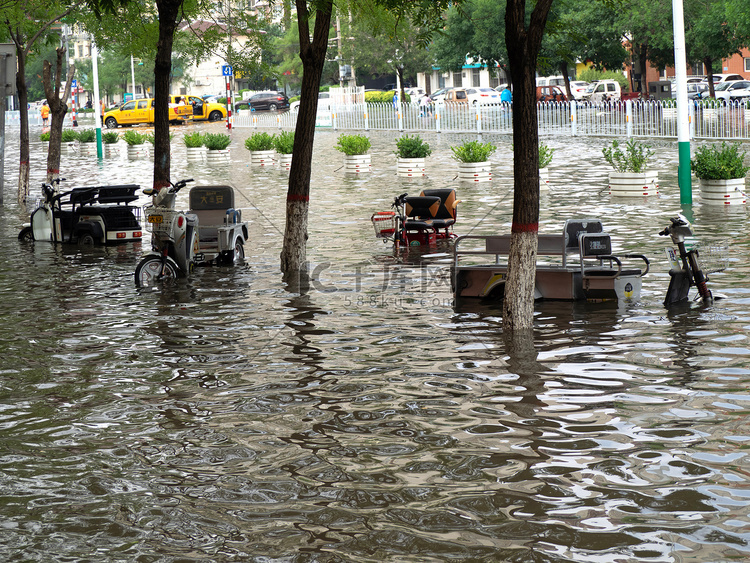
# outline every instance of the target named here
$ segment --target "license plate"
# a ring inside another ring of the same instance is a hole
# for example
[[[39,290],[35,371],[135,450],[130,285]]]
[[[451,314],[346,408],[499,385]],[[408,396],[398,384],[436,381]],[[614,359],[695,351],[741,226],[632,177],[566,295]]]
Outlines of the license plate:
[[[163,216],[161,215],[149,215],[147,219],[149,223],[162,223],[163,221]]]

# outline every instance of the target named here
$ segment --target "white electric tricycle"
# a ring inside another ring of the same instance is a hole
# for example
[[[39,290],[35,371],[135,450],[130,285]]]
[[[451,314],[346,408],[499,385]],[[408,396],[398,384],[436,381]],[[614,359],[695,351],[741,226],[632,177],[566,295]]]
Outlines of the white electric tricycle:
[[[158,190],[148,188],[143,191],[152,197],[152,205],[145,208],[147,227],[152,233],[152,251],[139,262],[135,270],[135,284],[139,287],[149,286],[162,281],[188,276],[196,265],[203,264],[235,265],[244,261],[244,245],[248,238],[248,224],[241,221],[241,211],[234,208],[234,188],[228,185],[210,186],[194,186],[189,193],[190,211],[177,211],[175,207],[177,193],[193,179],[187,179]]]

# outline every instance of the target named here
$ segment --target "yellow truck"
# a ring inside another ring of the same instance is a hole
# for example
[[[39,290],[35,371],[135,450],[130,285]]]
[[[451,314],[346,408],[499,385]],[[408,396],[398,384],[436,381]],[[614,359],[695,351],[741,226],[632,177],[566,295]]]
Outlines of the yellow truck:
[[[128,126],[138,124],[153,124],[154,120],[154,100],[149,98],[144,99],[132,100],[111,111],[105,113],[103,118],[104,124],[107,128],[113,129],[119,126]],[[170,123],[183,123],[192,118],[193,112],[193,107],[188,104],[180,104],[182,96],[170,96],[169,111],[169,119]]]

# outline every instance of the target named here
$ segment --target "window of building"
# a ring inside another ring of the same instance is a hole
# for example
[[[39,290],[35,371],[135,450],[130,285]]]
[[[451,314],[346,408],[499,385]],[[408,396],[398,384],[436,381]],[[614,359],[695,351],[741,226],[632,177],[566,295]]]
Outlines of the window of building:
[[[84,45],[82,44],[78,44],[78,55],[79,57],[83,57],[84,55]]]
[[[744,69],[746,72],[750,72],[750,57],[746,57],[745,59],[744,57]]]
[[[493,71],[490,71],[489,81],[489,85],[491,88],[495,88],[500,85],[499,74],[497,70],[492,70]]]
[[[481,82],[480,81],[480,69],[478,68],[473,68],[472,71],[472,86],[475,87],[480,87]]]
[[[438,89],[442,89],[446,87],[446,82],[445,78],[446,78],[444,74],[440,74],[438,77]]]
[[[462,85],[462,75],[460,71],[458,72],[453,72],[453,77],[452,79],[453,83],[453,87],[461,87]]]

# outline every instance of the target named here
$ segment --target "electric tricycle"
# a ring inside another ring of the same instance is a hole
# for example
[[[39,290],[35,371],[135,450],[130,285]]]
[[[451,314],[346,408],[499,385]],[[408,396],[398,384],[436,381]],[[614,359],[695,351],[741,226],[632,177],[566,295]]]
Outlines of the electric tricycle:
[[[139,262],[135,270],[135,284],[139,287],[149,286],[161,281],[188,276],[196,265],[211,264],[221,264],[234,265],[244,261],[244,245],[248,238],[248,224],[241,221],[241,211],[234,208],[234,188],[228,185],[210,186],[194,186],[189,193],[190,211],[177,211],[175,207],[177,193],[193,179],[186,179],[159,190],[151,188],[144,189],[144,193],[152,197],[152,205],[146,208],[147,228],[151,230],[152,251]]]
[[[140,208],[129,204],[139,199],[135,192],[141,187],[135,184],[104,186],[79,187],[66,191],[59,191],[59,183],[65,179],[56,178],[49,183],[42,183],[42,197],[37,208],[32,212],[29,224],[24,225],[18,236],[21,241],[49,241],[55,243],[75,243],[84,246],[97,244],[101,245],[137,241],[142,238],[142,227],[140,221]]]
[[[451,231],[457,219],[457,207],[460,202],[456,196],[456,191],[451,188],[443,189],[427,189],[422,191],[419,196],[410,196],[405,193],[395,198],[391,206],[394,211],[377,212],[370,217],[375,230],[376,237],[389,241],[393,241],[396,247],[405,246],[410,247],[434,245],[437,240],[453,239],[457,236]]]

